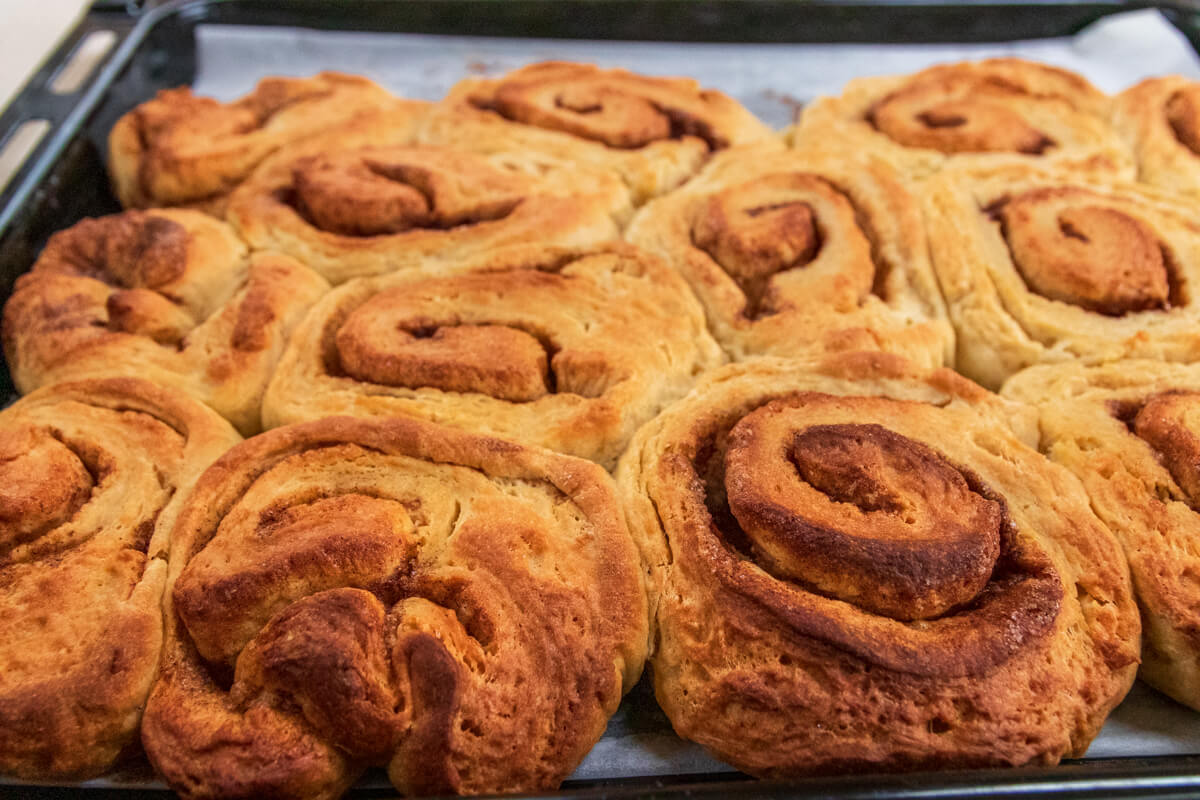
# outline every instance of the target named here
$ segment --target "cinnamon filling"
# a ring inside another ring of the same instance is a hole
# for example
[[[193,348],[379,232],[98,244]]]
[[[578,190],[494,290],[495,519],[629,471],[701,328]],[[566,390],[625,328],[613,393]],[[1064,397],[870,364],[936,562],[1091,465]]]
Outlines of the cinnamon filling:
[[[688,558],[704,558],[722,590],[756,604],[800,635],[818,639],[875,665],[919,675],[968,675],[987,671],[1051,629],[1061,605],[1062,585],[1047,558],[1020,541],[1003,499],[974,474],[925,444],[870,421],[929,407],[882,398],[801,393],[775,400],[739,418],[711,419],[682,452],[692,476],[663,476],[680,486],[683,513],[710,522],[679,533]]]
[[[30,542],[70,520],[89,498],[97,480],[80,455],[61,439],[46,432],[25,427],[0,431],[0,564],[13,548]]]
[[[1110,207],[1103,197],[1087,190],[1068,188],[1034,189],[1006,202],[995,211],[1014,263],[1029,288],[1045,297],[1109,316],[1152,310],[1168,310],[1171,306],[1176,293],[1169,256],[1149,224],[1123,211]]]
[[[800,173],[774,175],[722,191],[710,197],[691,226],[694,245],[708,253],[738,285],[746,299],[743,315],[752,321],[776,313],[789,305],[793,297],[819,302],[834,282],[852,297],[831,299],[835,305],[857,302],[872,291],[876,271],[869,241],[859,226],[853,204],[839,191],[821,177]],[[779,279],[785,272],[794,287],[785,290]],[[811,274],[802,277],[794,272],[803,269]]]
[[[497,113],[511,121],[566,133],[619,149],[637,149],[659,141],[692,137],[702,139],[711,151],[727,147],[728,143],[703,116],[655,100],[620,82],[609,82],[601,78],[576,77],[570,80],[515,80],[501,84],[492,98],[471,100],[477,107]]]
[[[775,436],[793,427],[786,410],[768,405],[744,418],[731,433],[731,446],[726,458],[726,485],[734,515],[756,547],[780,574],[797,578],[830,595],[894,619],[923,619],[937,617],[977,596],[987,582],[999,554],[1003,506],[974,492],[963,474],[930,448],[877,425],[816,425],[794,432],[785,456],[777,449]]]
[[[913,83],[880,100],[868,112],[866,120],[879,131],[901,145],[936,150],[947,154],[1001,152],[1041,155],[1056,145],[1055,141],[1029,123],[1011,103],[1026,96],[1019,88],[1001,81],[940,79]]]
[[[401,233],[418,228],[445,229],[506,218],[520,202],[528,185],[517,176],[496,168],[483,157],[431,147],[366,148],[356,151],[315,156],[299,161],[294,168],[291,201],[300,214],[321,230],[348,236],[371,236]]]
[[[1133,433],[1145,441],[1154,449],[1182,492],[1187,503],[1195,510],[1200,510],[1200,433],[1200,392],[1168,391],[1148,397],[1140,406],[1124,409],[1123,417]]]

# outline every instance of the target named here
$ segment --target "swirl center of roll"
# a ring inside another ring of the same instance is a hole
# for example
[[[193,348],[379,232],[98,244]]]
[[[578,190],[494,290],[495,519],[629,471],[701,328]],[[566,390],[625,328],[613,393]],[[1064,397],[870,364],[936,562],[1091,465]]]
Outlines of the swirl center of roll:
[[[1158,454],[1167,469],[1185,495],[1190,506],[1200,510],[1200,434],[1200,392],[1171,391],[1150,396],[1145,402],[1132,421],[1131,427],[1136,435],[1146,441]]]
[[[1170,306],[1171,276],[1161,243],[1150,225],[1122,211],[1109,207],[1101,196],[1085,190],[1066,188],[1036,189],[1009,200],[999,209],[999,218],[1016,267],[1030,288],[1043,296],[1111,316],[1140,311],[1165,309]]]
[[[875,128],[903,146],[933,149],[945,153],[1011,152],[1038,156],[1056,144],[1052,139],[1028,123],[1020,113],[1007,105],[1019,92],[1002,84],[943,81],[913,84],[882,99],[868,112],[867,119]]]
[[[395,599],[394,575],[413,559],[416,549],[411,518],[402,503],[353,492],[326,497],[298,497],[250,517],[228,521],[221,535],[213,539],[187,565],[173,589],[176,608],[200,654],[210,662],[232,665],[247,644],[258,635],[272,617],[299,599],[330,589],[356,587],[376,592],[392,603]],[[347,459],[362,458],[362,450],[344,448]],[[303,474],[303,455],[295,467]]]
[[[126,289],[157,289],[181,277],[185,271],[188,257],[189,234],[183,226],[171,220],[139,212],[132,211],[102,219],[87,221],[70,230],[79,232],[66,250],[65,260],[78,274]]]
[[[1193,86],[1176,92],[1168,99],[1165,109],[1167,121],[1179,142],[1196,154],[1200,154],[1200,88]]]
[[[978,493],[964,473],[928,446],[875,424],[807,425],[797,409],[777,401],[748,414],[732,429],[727,453],[725,483],[730,510],[771,572],[804,583],[829,596],[898,620],[931,619],[972,600],[986,586],[999,556],[1004,512],[1001,504]]]
[[[629,86],[615,81],[574,76],[571,80],[517,80],[502,84],[486,107],[513,121],[546,129],[560,131],[620,149],[637,149],[661,140],[692,136],[703,139],[710,149],[718,149],[725,144],[706,121],[681,109],[664,107]]]
[[[692,224],[692,237],[696,246],[706,251],[739,286],[747,300],[744,315],[753,320],[779,310],[782,300],[771,281],[779,273],[807,266],[822,257],[868,265],[868,275],[874,275],[869,242],[858,226],[854,206],[841,192],[820,177],[802,173],[776,174],[728,189],[710,197]]]
[[[27,428],[0,431],[0,558],[15,547],[33,540],[69,520],[87,500],[94,486],[92,474],[79,456],[68,446],[53,435]]]
[[[480,156],[430,147],[396,148],[367,148],[349,152],[317,155],[300,161],[292,171],[296,202],[304,214],[319,228],[337,234],[363,236],[394,234],[417,228],[444,229],[506,217],[521,200],[527,186],[518,176],[502,171]]]
[[[554,391],[548,347],[534,335],[516,328],[495,324],[462,324],[457,320],[410,319],[396,314],[394,301],[402,301],[400,290],[380,293],[351,313],[336,335],[336,346],[342,369],[356,380],[415,389],[429,387],[456,393],[474,392],[513,402],[533,401]]]

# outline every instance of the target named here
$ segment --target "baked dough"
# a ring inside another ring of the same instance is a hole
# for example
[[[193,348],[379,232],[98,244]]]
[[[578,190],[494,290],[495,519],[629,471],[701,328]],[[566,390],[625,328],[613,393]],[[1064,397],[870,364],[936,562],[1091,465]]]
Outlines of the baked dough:
[[[1037,439],[1034,409],[1000,399],[947,369],[927,371],[887,353],[857,353],[809,363],[766,358],[716,369],[691,393],[640,430],[617,469],[618,486],[647,567],[658,633],[652,659],[657,697],[678,733],[752,776],[772,776],[1050,763],[1081,754],[1133,681],[1138,655],[1139,619],[1120,545],[1094,514],[1077,479],[1026,444]]]
[[[1200,83],[1177,75],[1145,80],[1117,95],[1113,103],[1113,125],[1132,148],[1137,164],[1138,180],[1165,189],[1193,196],[1200,196]]]
[[[423,266],[445,265],[488,254],[498,260],[523,257],[544,245],[581,246],[614,239],[631,212],[629,194],[619,179],[607,172],[533,152],[489,150],[469,141],[454,147],[414,144],[411,114],[401,111],[375,114],[284,149],[266,161],[230,200],[228,218],[254,249],[276,249],[300,259],[333,282]]]
[[[1076,474],[1088,492],[1092,507],[1119,539],[1129,562],[1143,622],[1143,654],[1139,677],[1180,702],[1200,710],[1200,575],[1196,567],[1196,544],[1200,539],[1200,487],[1196,470],[1200,460],[1200,366],[1131,359],[1093,367],[1079,364],[1043,365],[1020,372],[1006,383],[1002,394],[1037,405],[1041,413],[1041,450]]]
[[[313,308],[294,334],[264,400],[264,422],[269,427],[335,414],[406,415],[513,438],[598,461],[610,469],[637,428],[690,388],[699,373],[723,361],[718,347],[705,330],[702,312],[681,279],[658,258],[620,243],[581,251],[545,247],[532,259],[500,271],[487,259],[462,264],[454,275],[418,271],[353,281],[335,289]]]
[[[116,195],[125,208],[187,205],[220,215],[228,192],[244,179],[269,154],[285,144],[335,126],[359,113],[393,104],[401,105],[415,119],[429,104],[412,101],[398,101],[369,79],[332,72],[323,72],[309,78],[268,77],[259,82],[251,93],[229,104],[193,95],[188,87],[160,91],[154,99],[142,103],[119,119],[109,137],[109,170]]]
[[[681,272],[704,305],[712,333],[736,361],[761,353],[794,357],[837,351],[877,349],[897,353],[933,367],[951,363],[954,337],[930,263],[919,204],[894,171],[879,156],[787,151],[777,147],[759,145],[728,149],[714,157],[707,167],[684,187],[643,207],[626,234],[629,240],[661,255]]]
[[[1200,360],[1200,229],[1190,203],[1148,187],[1074,173],[1017,167],[975,171],[947,171],[928,182],[924,201],[932,259],[958,336],[957,370],[993,389],[1014,372],[1036,363],[1081,360],[1097,362],[1132,356],[1184,362]]]
[[[849,81],[839,97],[822,97],[804,109],[792,137],[794,145],[803,151],[812,147],[878,154],[908,176],[922,180],[945,166],[989,167],[1012,160],[1105,173],[1131,180],[1134,174],[1131,153],[1108,123],[1110,99],[1079,75],[1055,67],[1012,58],[1002,58],[940,65],[909,75],[866,78]]]
[[[0,773],[30,779],[77,779],[105,772],[135,738],[143,708],[158,666],[162,639],[162,602],[169,531],[186,491],[205,467],[240,439],[227,422],[196,400],[138,379],[124,378],[59,384],[32,393],[0,413]]]
[[[497,79],[470,78],[457,83],[423,123],[421,137],[428,142],[495,151],[512,151],[538,153],[581,164],[592,164],[617,173],[630,188],[635,206],[676,187],[696,172],[712,153],[727,147],[775,138],[776,134],[733,99],[720,92],[702,88],[693,79],[649,77],[618,69],[602,70],[592,65],[562,62],[545,62],[528,65]]]
[[[129,212],[83,221],[53,236],[30,272],[21,276],[4,308],[3,345],[15,385],[22,393],[63,379],[136,375],[183,391],[209,404],[246,435],[259,430],[261,397],[293,325],[329,286],[321,277],[290,258],[268,252],[247,257],[246,248],[227,225],[197,211],[176,209]]]
[[[143,743],[152,762],[173,789],[195,796],[338,797],[369,764],[387,765],[391,781],[405,794],[532,792],[556,788],[598,740],[621,697],[641,672],[648,636],[646,602],[636,554],[607,473],[588,462],[412,420],[332,418],[269,431],[230,451],[201,477],[173,527],[164,662],[143,717]]]

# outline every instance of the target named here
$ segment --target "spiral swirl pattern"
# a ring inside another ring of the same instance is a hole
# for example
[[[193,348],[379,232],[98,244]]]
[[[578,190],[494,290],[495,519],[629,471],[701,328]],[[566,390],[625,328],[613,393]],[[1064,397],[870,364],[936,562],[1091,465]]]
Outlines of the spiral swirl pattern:
[[[1003,203],[996,211],[1013,257],[1013,262],[1033,291],[1046,297],[1110,316],[1146,310],[1164,310],[1170,307],[1172,280],[1167,257],[1152,227],[1135,216],[1111,207],[1099,193],[1080,189],[1064,188],[1031,190]]]
[[[803,155],[765,146],[732,149],[713,158],[704,171],[683,188],[644,207],[631,225],[626,237],[676,264],[705,306],[714,336],[736,360],[763,353],[789,356],[861,349],[878,349],[900,353],[935,366],[951,358],[952,335],[928,257],[919,207],[896,173],[878,159],[853,159],[810,153]]]
[[[225,224],[191,210],[158,210],[147,212],[135,211],[84,221],[53,236],[30,273],[21,276],[3,311],[4,350],[17,388],[24,392],[64,379],[135,374],[178,388],[209,404],[246,434],[259,429],[261,398],[289,331],[306,308],[329,287],[320,277],[293,260],[274,254],[247,255],[245,246]]]
[[[646,77],[622,70],[602,70],[586,64],[548,62],[528,65],[499,79],[469,79],[456,84],[423,125],[421,136],[424,141],[461,146],[474,142],[491,148],[533,151],[618,172],[630,188],[636,205],[676,187],[697,171],[711,153],[733,146],[773,138],[770,130],[733,99],[717,91],[704,89],[691,79]]]
[[[340,124],[360,113],[398,104],[414,117],[424,112],[427,104],[396,100],[381,87],[364,78],[325,71],[310,78],[264,78],[251,93],[231,103],[220,103],[210,98],[196,97],[188,87],[166,90],[122,116],[109,136],[109,165],[115,192],[124,207],[190,206],[220,214],[227,194],[250,174],[261,161],[283,145]]]
[[[542,245],[581,246],[612,240],[629,213],[629,194],[617,178],[604,172],[533,153],[496,150],[469,141],[455,147],[416,143],[410,114],[387,112],[358,118],[350,125],[281,150],[266,162],[230,199],[229,218],[253,248],[278,250],[298,258],[336,284],[354,278],[424,267],[444,267],[489,254],[498,262],[524,258]]]
[[[161,601],[166,571],[167,533],[185,489],[214,458],[239,439],[227,423],[200,403],[135,379],[64,383],[35,392],[0,413],[0,772],[41,779],[94,775],[108,769],[135,737],[142,710],[157,668],[162,637]]]
[[[1200,643],[1196,637],[1200,591],[1193,545],[1200,523],[1200,371],[1193,365],[1168,364],[1149,360],[1129,360],[1094,366],[1077,364],[1033,367],[1016,375],[1005,385],[1004,394],[1039,406],[1043,452],[1079,476],[1095,510],[1121,543],[1131,570],[1144,625],[1144,642],[1139,677],[1180,702],[1200,709]]]
[[[543,248],[536,259],[498,270],[491,259],[462,264],[460,274],[438,275],[423,271],[353,281],[333,291],[316,306],[297,331],[269,387],[263,406],[267,425],[285,424],[339,413],[412,416],[510,437],[612,465],[637,427],[691,386],[697,373],[722,361],[719,349],[705,331],[703,315],[684,284],[664,262],[631,246],[618,244],[577,251]]]
[[[792,141],[801,149],[816,147],[844,152],[877,154],[908,175],[922,180],[948,165],[982,169],[1011,160],[1046,164],[1126,178],[1134,177],[1130,155],[1108,121],[1109,99],[1079,75],[1041,64],[1013,59],[990,60],[938,65],[908,76],[857,79],[848,83],[839,97],[821,98],[804,109]]]
[[[1192,289],[1200,273],[1200,229],[1192,221],[1187,203],[1148,187],[1089,178],[1066,172],[1010,167],[986,171],[948,172],[930,181],[924,198],[933,259],[958,335],[958,370],[990,387],[999,387],[1008,376],[1029,365],[1078,359],[1096,361],[1132,357],[1152,357],[1170,361],[1191,361],[1200,356],[1200,341],[1194,333],[1198,315]]]
[[[1029,408],[1004,403],[949,371],[925,372],[892,355],[861,353],[805,364],[769,359],[720,369],[695,392],[640,431],[618,470],[618,481],[657,594],[658,649],[653,655],[657,695],[676,729],[752,775],[781,775],[853,769],[910,769],[938,765],[1050,762],[1083,749],[1132,682],[1140,627],[1118,547],[1069,476],[1024,445],[1002,421],[1008,418],[1031,436]],[[1051,508],[1032,499],[1040,495],[1056,498]]]
[[[1132,149],[1137,162],[1138,181],[1194,197],[1200,194],[1200,83],[1177,76],[1146,79],[1117,95],[1113,102],[1113,125]]]
[[[270,431],[232,450],[201,478],[174,528],[166,658],[146,711],[142,737],[150,758],[174,788],[196,794],[293,794],[335,798],[370,764],[387,764],[392,781],[405,794],[511,792],[553,788],[565,778],[603,732],[608,717],[640,672],[647,638],[646,613],[637,560],[607,475],[593,464],[401,418],[377,421],[330,418]]]

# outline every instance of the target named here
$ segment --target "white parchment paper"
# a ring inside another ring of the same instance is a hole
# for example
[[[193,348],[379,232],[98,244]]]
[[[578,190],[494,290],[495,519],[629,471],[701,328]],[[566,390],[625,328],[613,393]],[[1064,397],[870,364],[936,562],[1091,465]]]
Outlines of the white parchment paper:
[[[653,75],[687,75],[733,96],[767,122],[780,128],[790,122],[797,106],[821,94],[837,94],[846,81],[855,77],[913,71],[939,62],[1014,54],[1075,70],[1106,91],[1115,92],[1145,77],[1177,73],[1200,79],[1200,61],[1183,36],[1154,9],[1109,16],[1072,38],[971,45],[860,45],[667,43],[521,39],[317,31],[301,29],[240,26],[199,26],[198,31],[198,71],[194,87],[197,92],[228,101],[250,90],[260,78],[271,75],[308,75],[326,68],[368,76],[403,97],[439,100],[454,83],[469,75],[498,75],[533,61],[551,59],[586,61],[609,67],[622,67]],[[1037,14],[1036,5],[1022,13]]]
[[[1112,15],[1071,38],[974,45],[753,45],[535,40],[396,34],[322,32],[300,29],[202,25],[198,30],[198,72],[194,89],[227,101],[249,91],[260,78],[270,75],[308,75],[325,68],[369,76],[399,95],[437,101],[457,80],[470,75],[498,75],[532,61],[547,59],[579,60],[658,75],[686,75],[731,94],[771,125],[786,126],[799,106],[820,94],[836,94],[845,81],[860,76],[908,72],[939,62],[1006,55],[1026,57],[1078,71],[1106,91],[1115,92],[1145,77],[1174,73],[1200,79],[1200,60],[1181,34],[1154,10]],[[625,701],[606,734],[572,777],[579,779],[688,774],[730,770],[698,747],[676,738],[645,681]],[[1200,716],[1138,683],[1092,745],[1089,757],[1106,757],[1200,753]]]

